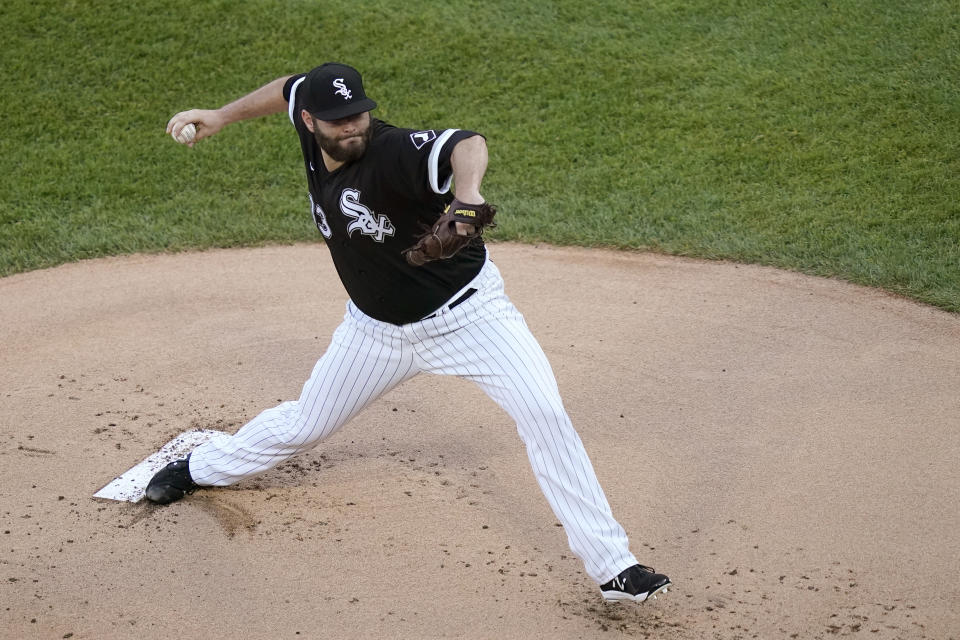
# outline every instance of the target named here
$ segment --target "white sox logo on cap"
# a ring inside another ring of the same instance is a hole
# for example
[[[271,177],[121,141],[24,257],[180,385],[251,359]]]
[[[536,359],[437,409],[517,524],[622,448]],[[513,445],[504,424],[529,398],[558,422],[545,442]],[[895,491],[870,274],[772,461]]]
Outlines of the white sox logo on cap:
[[[338,89],[335,91],[334,95],[342,95],[346,101],[352,99],[352,93],[347,87],[345,83],[343,78],[338,78],[333,81],[332,85]]]
[[[328,121],[333,121],[369,111],[377,107],[377,103],[366,96],[361,76],[357,70],[347,65],[336,63],[325,63],[309,71],[304,78],[302,87],[297,93],[303,96],[298,98],[303,108],[316,118]]]

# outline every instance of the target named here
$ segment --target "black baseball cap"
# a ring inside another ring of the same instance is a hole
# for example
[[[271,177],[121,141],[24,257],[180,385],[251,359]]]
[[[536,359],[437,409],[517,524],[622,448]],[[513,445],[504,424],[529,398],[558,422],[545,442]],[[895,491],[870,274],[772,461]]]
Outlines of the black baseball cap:
[[[303,106],[316,118],[329,121],[347,117],[371,110],[377,107],[377,103],[366,97],[360,73],[352,67],[340,63],[328,62],[311,70],[306,76],[301,88]]]

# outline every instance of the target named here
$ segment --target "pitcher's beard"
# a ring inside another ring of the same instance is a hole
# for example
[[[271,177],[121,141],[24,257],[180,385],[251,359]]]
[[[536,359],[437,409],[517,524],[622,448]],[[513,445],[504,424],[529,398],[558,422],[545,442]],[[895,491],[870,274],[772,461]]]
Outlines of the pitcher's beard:
[[[323,151],[332,159],[338,162],[347,163],[355,161],[361,158],[364,154],[372,137],[372,127],[368,127],[364,132],[348,138],[333,138],[325,136],[316,129],[314,131],[315,138]],[[354,139],[359,138],[361,142],[343,145],[341,141]]]

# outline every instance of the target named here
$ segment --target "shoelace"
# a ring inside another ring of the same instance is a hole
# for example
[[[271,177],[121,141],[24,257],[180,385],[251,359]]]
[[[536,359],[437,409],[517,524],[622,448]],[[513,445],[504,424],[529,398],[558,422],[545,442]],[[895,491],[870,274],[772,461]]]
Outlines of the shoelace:
[[[625,590],[626,586],[626,580],[619,575],[611,580],[611,586],[616,589],[621,591]],[[655,569],[639,564],[635,566],[642,571],[651,574],[655,573]]]

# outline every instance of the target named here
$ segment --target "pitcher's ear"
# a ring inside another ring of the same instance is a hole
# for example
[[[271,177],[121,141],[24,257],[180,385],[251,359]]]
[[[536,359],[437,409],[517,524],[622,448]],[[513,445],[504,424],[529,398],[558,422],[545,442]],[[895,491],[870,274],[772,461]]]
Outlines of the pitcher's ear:
[[[302,109],[300,114],[303,121],[308,130],[313,133],[314,131],[314,120],[312,115],[306,109]]]

